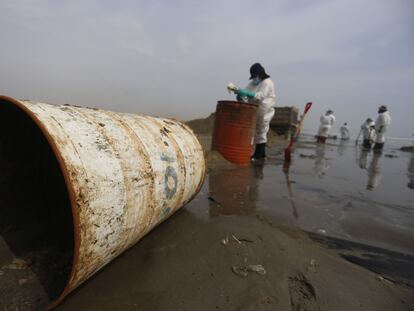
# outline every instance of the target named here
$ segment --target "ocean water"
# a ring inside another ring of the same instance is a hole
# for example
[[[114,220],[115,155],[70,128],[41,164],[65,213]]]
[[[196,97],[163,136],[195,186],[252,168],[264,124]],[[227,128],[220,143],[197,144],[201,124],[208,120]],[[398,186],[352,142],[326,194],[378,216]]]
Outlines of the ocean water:
[[[301,144],[292,154],[292,162],[288,170],[283,165],[283,157],[278,150],[270,148],[266,162],[245,167],[236,167],[211,171],[197,200],[209,199],[208,210],[202,217],[212,217],[229,214],[255,214],[270,220],[274,223],[298,228],[308,232],[382,248],[406,254],[414,255],[414,154],[400,151],[400,147],[405,144],[399,140],[388,140],[382,154],[376,154],[371,151],[364,151],[352,141],[345,142],[336,140],[320,146],[310,142]]]

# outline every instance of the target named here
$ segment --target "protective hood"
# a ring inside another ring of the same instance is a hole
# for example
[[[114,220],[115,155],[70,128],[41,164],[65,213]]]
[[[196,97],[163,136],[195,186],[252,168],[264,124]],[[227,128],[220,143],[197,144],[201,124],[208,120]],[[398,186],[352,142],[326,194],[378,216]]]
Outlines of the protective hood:
[[[260,63],[254,63],[250,68],[250,80],[257,76],[258,77],[262,80],[266,79],[270,77],[265,71],[265,70]]]

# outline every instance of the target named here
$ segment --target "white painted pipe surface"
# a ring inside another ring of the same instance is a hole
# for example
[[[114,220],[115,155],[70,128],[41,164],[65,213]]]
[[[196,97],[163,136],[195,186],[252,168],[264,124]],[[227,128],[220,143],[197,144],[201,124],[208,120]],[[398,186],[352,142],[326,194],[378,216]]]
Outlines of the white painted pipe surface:
[[[96,109],[64,105],[53,105],[29,101],[17,100],[1,95],[0,99],[18,107],[34,121],[46,137],[56,156],[63,174],[70,199],[74,226],[74,255],[71,272],[66,287],[55,302],[55,306],[69,293],[120,254],[133,245],[158,224],[164,220],[193,198],[201,188],[205,175],[205,161],[202,147],[190,128],[175,120],[124,113],[118,113]]]

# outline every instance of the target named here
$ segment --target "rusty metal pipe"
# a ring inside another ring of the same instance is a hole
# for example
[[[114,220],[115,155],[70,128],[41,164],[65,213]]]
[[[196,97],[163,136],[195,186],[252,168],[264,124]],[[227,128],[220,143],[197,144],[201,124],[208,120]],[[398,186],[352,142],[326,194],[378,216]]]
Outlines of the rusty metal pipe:
[[[0,96],[0,105],[12,105],[31,119],[41,131],[53,151],[64,179],[70,203],[73,226],[73,258],[70,272],[64,289],[53,300],[52,308],[60,303],[68,294],[116,257],[140,240],[143,236],[193,198],[201,188],[205,175],[205,161],[202,147],[190,128],[178,121],[160,118],[113,112],[96,109],[65,105],[53,105],[23,100],[18,100],[5,96]]]

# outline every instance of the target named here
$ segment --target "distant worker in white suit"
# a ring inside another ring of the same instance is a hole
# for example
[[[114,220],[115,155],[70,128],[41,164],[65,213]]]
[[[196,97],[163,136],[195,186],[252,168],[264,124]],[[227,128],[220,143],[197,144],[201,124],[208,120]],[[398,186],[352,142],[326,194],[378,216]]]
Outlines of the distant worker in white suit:
[[[341,125],[340,131],[341,135],[341,139],[344,140],[349,140],[350,136],[349,135],[349,129],[347,123],[344,123],[342,127]]]
[[[325,114],[321,116],[320,121],[321,124],[318,131],[317,138],[317,142],[320,143],[324,144],[328,136],[332,126],[336,120],[332,110],[328,110]]]
[[[390,115],[386,106],[380,106],[378,109],[378,116],[375,123],[376,138],[375,141],[374,150],[381,151],[383,148],[385,141],[385,135],[391,123],[391,119]]]
[[[363,147],[367,149],[370,149],[372,144],[375,140],[376,135],[375,132],[375,125],[374,121],[370,118],[366,118],[368,119],[361,125],[360,135],[362,132],[363,143]],[[359,134],[358,137],[359,139]]]

